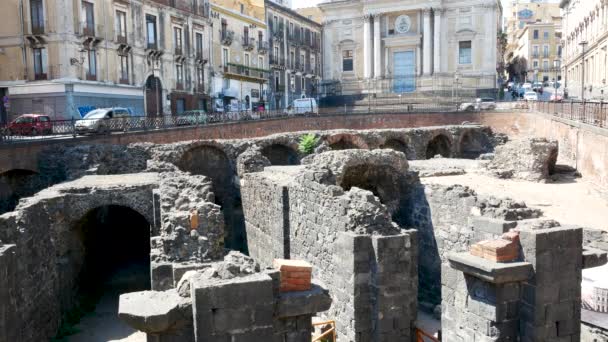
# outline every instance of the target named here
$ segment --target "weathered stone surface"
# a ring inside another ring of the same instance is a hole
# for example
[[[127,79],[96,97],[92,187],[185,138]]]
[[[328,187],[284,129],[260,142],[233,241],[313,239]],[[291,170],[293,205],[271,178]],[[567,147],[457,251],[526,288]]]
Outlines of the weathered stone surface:
[[[589,268],[598,267],[604,265],[608,262],[607,252],[597,249],[589,247],[583,247],[583,264],[582,268],[585,269]]]
[[[326,311],[331,307],[332,299],[327,291],[319,285],[313,283],[311,289],[306,291],[289,292],[281,293],[278,299],[278,303],[276,315],[281,318],[298,316],[303,315],[307,315],[311,313],[318,313]]]
[[[240,177],[246,173],[262,171],[266,167],[271,165],[271,162],[264,156],[259,148],[252,147],[244,152],[238,156],[236,161],[237,169],[237,173]]]
[[[189,298],[183,298],[174,290],[160,292],[154,291],[146,291],[123,294],[120,297],[119,303],[118,316],[126,323],[135,329],[149,333],[158,333],[173,329],[190,323],[192,319],[192,303]]]
[[[503,178],[514,178],[532,181],[539,181],[547,179],[555,167],[558,153],[558,145],[557,141],[550,141],[543,138],[527,138],[510,141],[503,145],[496,147],[495,156],[491,162],[487,165],[488,169]]]
[[[527,262],[513,262],[507,263],[497,262],[466,253],[452,253],[448,255],[449,264],[455,269],[485,281],[498,284],[502,283],[515,282],[526,280],[532,276],[532,265]]]

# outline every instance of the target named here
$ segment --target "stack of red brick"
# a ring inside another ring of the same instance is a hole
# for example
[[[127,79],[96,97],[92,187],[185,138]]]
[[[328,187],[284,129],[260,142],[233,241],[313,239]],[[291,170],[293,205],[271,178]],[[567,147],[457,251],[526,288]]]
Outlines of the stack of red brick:
[[[312,266],[304,260],[297,260],[275,259],[273,263],[275,269],[280,271],[280,292],[303,291],[311,290],[311,280]]]
[[[483,240],[473,245],[470,250],[470,254],[489,260],[497,262],[505,262],[514,261],[519,258],[519,233],[513,229],[502,235],[500,240]]]

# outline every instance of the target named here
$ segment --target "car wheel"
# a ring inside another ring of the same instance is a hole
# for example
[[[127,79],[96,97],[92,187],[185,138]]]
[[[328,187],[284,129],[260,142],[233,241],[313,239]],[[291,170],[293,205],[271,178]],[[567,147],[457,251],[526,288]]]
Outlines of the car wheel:
[[[464,110],[469,111],[474,111],[475,108],[473,106],[469,106]]]

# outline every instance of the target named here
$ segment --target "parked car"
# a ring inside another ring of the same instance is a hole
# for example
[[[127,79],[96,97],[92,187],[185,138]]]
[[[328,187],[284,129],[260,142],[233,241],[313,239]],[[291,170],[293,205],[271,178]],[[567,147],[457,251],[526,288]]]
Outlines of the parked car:
[[[524,100],[529,101],[538,101],[538,95],[536,92],[532,91],[527,91],[524,95]]]
[[[563,98],[561,94],[552,94],[550,97],[550,101],[553,102],[559,102],[563,101]]]
[[[86,114],[82,119],[75,122],[75,129],[78,134],[93,133],[108,133],[113,130],[117,130],[126,129],[125,124],[128,125],[128,122],[121,121],[115,119],[125,119],[130,116],[129,111],[125,108],[114,107],[116,108],[105,108],[93,110]]]
[[[207,113],[203,110],[188,110],[190,111],[185,111],[177,115],[176,122],[177,125],[194,125],[201,124],[199,125],[207,124],[208,120]]]
[[[315,98],[303,98],[294,100],[292,104],[288,107],[286,111],[287,115],[297,115],[314,114],[318,115],[319,113],[318,106]]]
[[[490,98],[478,98],[473,102],[466,102],[461,104],[460,106],[460,110],[464,111],[485,110],[494,110],[496,107],[496,103],[494,99]]]
[[[53,123],[48,115],[36,114],[23,114],[15,119],[8,125],[8,129],[11,135],[28,135],[53,134]]]

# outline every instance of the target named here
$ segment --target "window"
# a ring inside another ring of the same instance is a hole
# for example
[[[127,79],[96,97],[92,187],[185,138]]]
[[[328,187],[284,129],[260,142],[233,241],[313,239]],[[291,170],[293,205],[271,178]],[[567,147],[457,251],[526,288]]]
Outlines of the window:
[[[245,70],[245,74],[248,75],[249,75],[250,71],[249,69],[250,65],[250,55],[246,53],[244,56]]]
[[[262,45],[263,39],[263,33],[262,31],[258,31],[258,41],[260,46]]]
[[[228,49],[224,48],[222,51],[222,64],[224,67],[226,71],[228,66],[229,60],[229,53]]]
[[[343,72],[352,71],[353,71],[353,50],[344,50],[342,54],[343,54]]]
[[[314,55],[311,55],[310,60],[310,68],[311,68],[313,73],[315,73],[316,66],[316,62],[315,57]]]
[[[539,40],[539,30],[534,30],[533,33],[533,39],[537,40],[538,38]]]
[[[243,45],[248,45],[249,43],[249,29],[246,25],[243,30]]]
[[[533,48],[533,57],[539,57],[539,47],[536,45],[534,45]]]
[[[544,31],[543,34],[543,38],[546,40],[550,39],[549,38],[549,31]]]
[[[543,48],[543,56],[544,58],[548,58],[549,56],[549,47],[548,45],[544,45]]]
[[[299,65],[300,69],[304,69],[305,65],[305,55],[306,54],[302,53],[300,55]]]
[[[549,70],[549,62],[546,60],[544,60],[543,63],[543,70]]]
[[[460,42],[459,43],[459,64],[471,64],[472,62],[472,46],[471,41],[462,41]]]
[[[122,38],[126,38],[127,37],[126,14],[125,12],[121,11],[116,11],[116,33],[119,40]]]
[[[180,64],[176,64],[176,81],[177,89],[183,89],[183,66]]]
[[[195,35],[195,41],[196,57],[198,58],[202,58],[203,54],[203,34],[198,32]]]
[[[148,49],[157,49],[156,21],[156,17],[151,15],[146,15],[146,21],[147,39],[147,43]]]
[[[273,24],[275,25],[273,25],[275,28],[275,33],[278,29],[278,18],[279,17],[275,16],[273,18]]]
[[[37,80],[47,79],[46,60],[46,49],[42,48],[34,48],[33,51],[34,66],[35,78]]]
[[[557,47],[557,53],[558,57],[560,57],[561,59],[562,55],[562,47],[563,46],[559,45]]]
[[[178,27],[174,27],[174,37],[173,37],[175,49],[175,54],[180,55],[182,54],[182,29]]]
[[[290,87],[292,92],[295,92],[295,75],[291,74],[293,75],[290,75]]]
[[[289,34],[293,39],[294,33],[294,25],[291,21],[289,24]]]
[[[204,72],[203,68],[199,66],[196,71],[197,73],[197,88],[198,92],[203,92],[204,88]]]
[[[240,13],[243,14],[244,14],[245,10],[244,9],[244,4],[241,3],[240,6]]]
[[[278,90],[280,85],[280,76],[279,72],[275,72],[275,90]]]
[[[290,51],[290,66],[291,68],[295,68],[295,53],[294,51]]]
[[[85,18],[84,27],[84,33],[87,35],[93,36],[95,34],[94,27],[95,23],[94,18],[94,7],[93,3],[92,3],[84,1],[82,2],[83,16],[84,20]]]
[[[301,79],[301,93],[305,93],[306,92],[305,87],[305,77],[302,76]]]
[[[120,78],[119,82],[123,84],[128,84],[129,82],[129,60],[128,55],[124,55],[126,56],[120,56]]]
[[[42,0],[30,0],[30,9],[31,19],[32,33],[37,34],[44,33],[44,13]]]
[[[264,65],[264,61],[263,57],[259,56],[258,59],[258,67],[259,69],[263,69],[265,68]],[[263,78],[264,76],[263,72],[260,72],[260,77]]]
[[[275,46],[274,49],[273,60],[274,58],[275,64],[278,60],[279,56],[279,50],[278,46]]]
[[[538,60],[534,60],[533,62],[533,66],[534,68],[538,68],[539,64],[539,61]]]
[[[87,79],[92,80],[96,80],[96,69],[97,65],[96,60],[96,51],[94,50],[88,50],[88,66]]]

